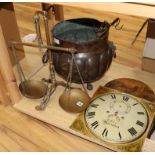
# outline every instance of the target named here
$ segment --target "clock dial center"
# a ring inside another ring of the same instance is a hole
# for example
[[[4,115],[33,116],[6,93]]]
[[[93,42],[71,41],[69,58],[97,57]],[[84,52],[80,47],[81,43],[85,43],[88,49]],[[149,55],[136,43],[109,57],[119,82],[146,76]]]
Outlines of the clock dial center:
[[[123,102],[125,101],[119,100],[117,101],[116,99],[114,102],[113,100],[110,104],[110,109],[115,112],[116,115],[116,113],[119,114],[124,115],[128,113],[129,111],[130,113],[131,107],[128,103]]]

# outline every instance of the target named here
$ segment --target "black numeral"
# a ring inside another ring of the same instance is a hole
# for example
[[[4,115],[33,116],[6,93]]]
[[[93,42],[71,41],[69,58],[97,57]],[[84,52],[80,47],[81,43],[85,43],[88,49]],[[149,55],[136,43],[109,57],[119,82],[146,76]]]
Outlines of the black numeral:
[[[134,106],[138,104],[139,103],[135,103],[135,104],[132,105]]]
[[[116,98],[115,94],[113,94],[111,95],[112,99],[116,99]]]
[[[94,108],[96,108],[100,105],[96,104],[91,104],[90,106]]]
[[[136,124],[142,127],[144,126],[144,123],[138,120],[137,120]]]
[[[122,139],[121,133],[119,131],[119,138]]]
[[[123,96],[123,101],[126,101],[126,103],[129,99],[129,97],[127,96]]]
[[[103,98],[99,98],[100,100],[105,101]]]
[[[92,123],[91,126],[93,129],[97,128],[99,125],[100,124],[96,121]]]
[[[88,112],[88,115],[87,113],[88,118],[93,118],[95,116],[95,112]]]
[[[137,132],[133,127],[129,129],[128,128],[129,133],[133,136],[137,134]]]
[[[102,133],[103,134],[101,135],[106,137],[108,133],[108,130],[105,128]]]
[[[137,112],[137,114],[142,115],[144,115],[144,112]]]

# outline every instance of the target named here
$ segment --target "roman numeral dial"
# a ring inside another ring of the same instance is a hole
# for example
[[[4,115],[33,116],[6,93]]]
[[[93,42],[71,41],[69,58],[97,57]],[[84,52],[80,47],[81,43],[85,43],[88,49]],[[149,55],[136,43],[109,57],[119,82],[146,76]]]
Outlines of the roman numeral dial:
[[[147,111],[146,111],[144,106],[136,98],[124,93],[107,93],[100,96],[98,97],[92,101],[87,109],[84,114],[84,118],[85,120],[86,126],[91,133],[96,137],[99,138],[104,141],[111,142],[121,143],[128,142],[132,141],[138,138],[142,135],[143,135],[146,130],[146,129],[148,122],[148,116]]]
[[[98,98],[102,101],[106,101],[102,98]]]
[[[115,94],[111,94],[111,98],[114,99],[116,99],[116,95]]]
[[[120,132],[118,134],[120,139],[122,139],[122,136]]]
[[[107,128],[105,128],[102,133],[102,137],[103,136],[107,137],[108,133],[108,132]]]
[[[129,97],[127,96],[123,96],[123,101],[126,101],[126,103],[129,99]]]
[[[98,104],[91,104],[90,106],[94,108],[96,108],[100,105]]]
[[[88,112],[87,118],[88,117],[89,118],[93,118],[95,116],[95,112]]]
[[[142,112],[137,112],[138,115],[144,115],[146,113]]]
[[[142,127],[144,126],[144,123],[138,120],[137,120],[136,124]]]
[[[134,127],[130,127],[132,128],[128,129],[128,132],[133,136],[137,134],[137,132]]]
[[[99,125],[98,121],[96,121],[92,123],[91,126],[93,129],[96,129]]]
[[[135,106],[139,104],[138,103],[135,103],[131,106]]]

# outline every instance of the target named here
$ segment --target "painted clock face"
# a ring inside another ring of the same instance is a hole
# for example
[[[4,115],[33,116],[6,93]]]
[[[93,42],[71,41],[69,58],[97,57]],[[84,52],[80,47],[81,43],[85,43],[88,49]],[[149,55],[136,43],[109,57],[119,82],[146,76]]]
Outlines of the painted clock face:
[[[120,93],[107,93],[97,98],[91,102],[85,113],[85,121],[87,126],[92,133],[97,137],[105,141],[117,143],[122,143],[132,141],[136,139],[142,135],[145,131],[147,127],[148,123],[148,116],[147,111],[146,111],[144,106],[137,100],[131,96],[126,94]]]

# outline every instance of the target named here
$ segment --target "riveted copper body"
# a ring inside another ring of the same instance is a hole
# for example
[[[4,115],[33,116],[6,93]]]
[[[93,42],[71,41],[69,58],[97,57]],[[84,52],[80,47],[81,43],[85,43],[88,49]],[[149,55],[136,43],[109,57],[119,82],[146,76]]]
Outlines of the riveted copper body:
[[[52,33],[54,40],[54,45],[56,46],[68,48],[75,48],[77,51],[75,55],[75,60],[78,66],[82,76],[85,83],[90,83],[99,79],[100,79],[109,68],[112,61],[113,57],[115,54],[115,49],[112,43],[108,41],[109,32],[109,28],[108,27],[106,31],[102,37],[98,37],[97,33],[96,32],[100,27],[102,23],[99,21],[94,19],[86,18],[81,18],[77,19],[74,19],[63,21],[55,25],[55,26],[52,31]],[[65,52],[63,53],[59,53],[53,50],[52,49],[53,55],[53,62],[57,73],[66,80],[68,75],[71,58],[71,54]],[[75,65],[73,65],[73,73],[72,82],[79,83],[81,83],[80,79],[77,72]]]

